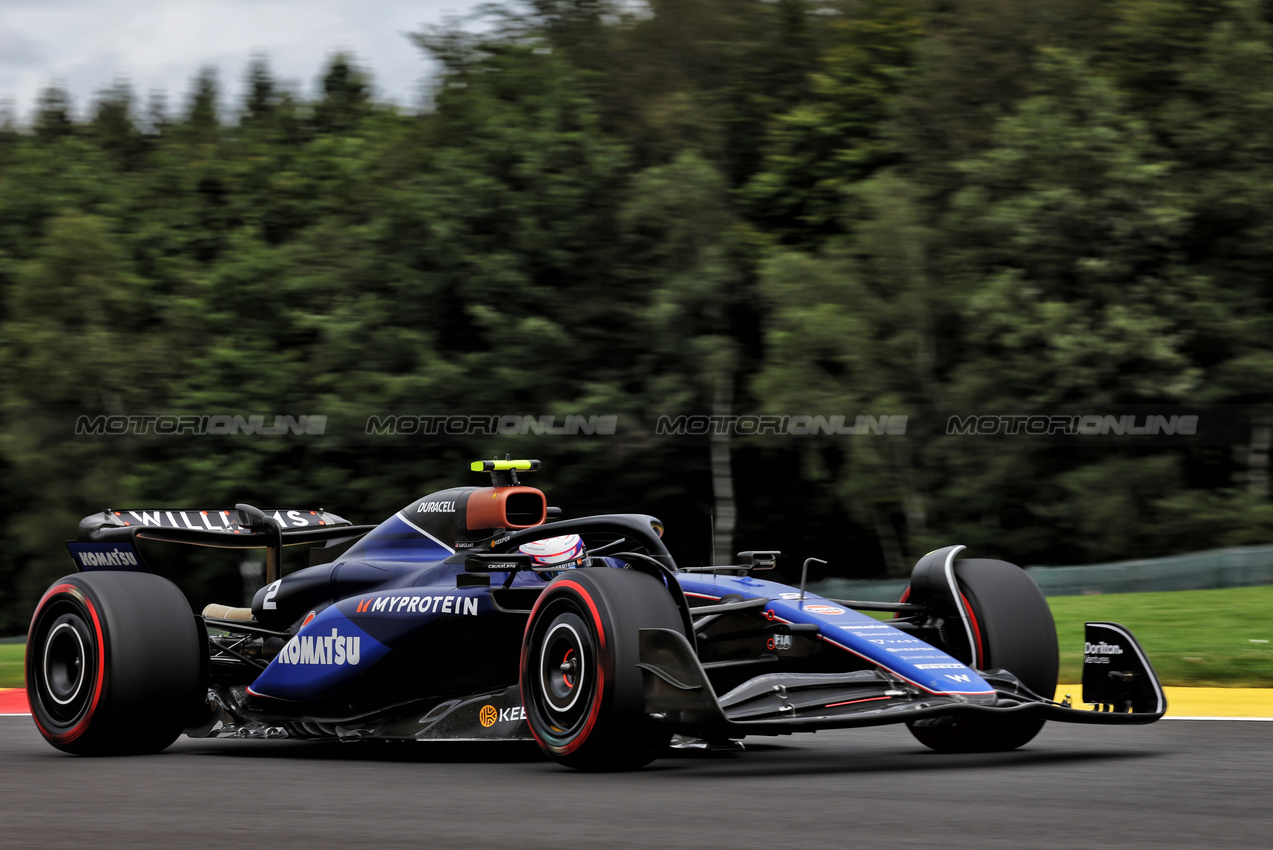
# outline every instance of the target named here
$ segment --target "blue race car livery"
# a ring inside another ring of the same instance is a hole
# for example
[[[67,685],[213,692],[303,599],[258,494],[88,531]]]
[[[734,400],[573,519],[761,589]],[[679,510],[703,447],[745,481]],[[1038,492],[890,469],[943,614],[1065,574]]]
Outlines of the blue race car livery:
[[[539,489],[522,485],[517,474],[539,469],[538,461],[475,462],[492,484],[443,490],[418,499],[376,526],[355,526],[333,513],[302,510],[110,510],[85,518],[69,548],[80,572],[56,581],[37,606],[28,638],[27,673],[33,717],[45,739],[64,751],[83,754],[154,752],[187,735],[318,739],[533,740],[560,764],[582,769],[639,768],[677,744],[730,748],[746,737],[903,722],[923,744],[940,751],[1008,751],[1029,742],[1046,721],[1143,725],[1161,718],[1167,705],[1151,664],[1129,631],[1114,623],[1087,623],[1082,697],[1095,711],[1052,700],[1059,668],[1055,629],[1047,602],[1024,570],[1003,561],[957,557],[964,547],[944,547],[920,558],[902,601],[887,603],[832,599],[762,578],[780,553],[752,551],[726,566],[679,566],[662,541],[663,523],[642,513],[561,518]],[[209,604],[196,617],[177,586],[150,571],[145,540],[266,552],[266,581],[248,607]],[[311,565],[282,576],[283,551],[307,546]]]

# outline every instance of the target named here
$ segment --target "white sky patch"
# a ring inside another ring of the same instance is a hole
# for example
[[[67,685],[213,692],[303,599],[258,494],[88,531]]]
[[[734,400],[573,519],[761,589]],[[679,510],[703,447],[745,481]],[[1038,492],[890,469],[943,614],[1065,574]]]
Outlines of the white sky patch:
[[[415,109],[422,101],[422,87],[435,70],[431,61],[406,35],[442,21],[449,15],[469,15],[481,0],[142,0],[0,0],[0,101],[8,101],[22,123],[29,120],[40,91],[55,82],[71,93],[77,117],[86,118],[95,95],[118,80],[128,80],[143,105],[154,91],[164,92],[171,113],[183,109],[194,77],[203,66],[218,69],[224,107],[234,109],[240,104],[245,73],[253,54],[265,55],[276,78],[311,98],[318,89],[327,58],[336,51],[349,52],[372,76],[376,99]]]

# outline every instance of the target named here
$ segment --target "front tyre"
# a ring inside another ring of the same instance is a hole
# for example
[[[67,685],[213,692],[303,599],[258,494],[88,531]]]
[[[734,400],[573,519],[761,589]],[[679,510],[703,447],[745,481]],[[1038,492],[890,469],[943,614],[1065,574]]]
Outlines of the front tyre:
[[[206,653],[202,636],[185,597],[170,581],[148,573],[104,572],[71,575],[56,582],[42,597],[31,622],[26,651],[26,678],[33,719],[46,741],[64,752],[83,755],[114,755],[152,753],[165,749],[177,738],[204,694],[201,653]]]
[[[1056,689],[1059,660],[1055,627],[1050,607],[1035,582],[1020,567],[1001,560],[967,559],[954,562],[955,574],[976,638],[979,670],[1004,669],[1014,674],[1027,688],[1045,699],[1051,699]],[[1046,721],[1020,713],[1001,716],[983,714],[930,718],[906,723],[913,736],[927,747],[940,752],[978,753],[1014,750],[1034,739]],[[955,647],[939,646],[969,664],[972,659]],[[907,599],[922,604],[923,600]]]
[[[644,683],[639,661],[638,641],[640,628],[672,629],[684,634],[683,621],[667,588],[652,576],[634,571],[601,567],[568,571],[554,580],[541,594],[531,614],[524,637],[521,658],[521,694],[530,728],[544,753],[565,766],[583,770],[621,770],[638,768],[657,758],[669,743],[671,732],[655,724],[644,712]]]

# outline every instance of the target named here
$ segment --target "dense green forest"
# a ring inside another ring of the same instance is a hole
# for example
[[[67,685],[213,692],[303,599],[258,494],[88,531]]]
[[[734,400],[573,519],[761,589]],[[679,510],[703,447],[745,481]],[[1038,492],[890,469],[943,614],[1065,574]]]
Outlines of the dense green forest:
[[[243,101],[227,109],[214,73],[200,75],[183,105],[147,102],[120,83],[80,106],[55,87],[42,95],[30,125],[0,129],[0,633],[22,632],[39,592],[72,566],[63,546],[81,516],[109,507],[322,507],[370,523],[434,488],[468,482],[467,460],[507,453],[545,460],[536,481],[567,514],[632,509],[662,516],[673,552],[696,564],[744,548],[783,548],[788,577],[807,554],[828,559],[827,576],[902,575],[918,554],[949,542],[1025,564],[1081,563],[1273,540],[1267,466],[1273,393],[1273,4],[1251,0],[789,0],[528,0],[490,9],[481,27],[436,27],[413,37],[440,65],[429,108],[414,112],[376,102],[356,57],[334,56],[312,101],[274,80],[265,57],[252,62]],[[1096,440],[948,435],[948,416],[1127,412],[1225,417],[1223,440]],[[612,434],[367,434],[368,416],[617,416]],[[322,433],[76,435],[77,420],[99,416],[327,416]],[[904,433],[660,435],[660,416],[906,416]],[[183,578],[194,596],[238,594],[235,565],[196,562]]]

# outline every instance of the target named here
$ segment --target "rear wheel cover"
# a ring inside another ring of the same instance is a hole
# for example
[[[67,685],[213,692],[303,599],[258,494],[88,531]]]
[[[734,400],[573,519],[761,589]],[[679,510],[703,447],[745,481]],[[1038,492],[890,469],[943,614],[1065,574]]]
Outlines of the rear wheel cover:
[[[56,748],[78,755],[112,755],[153,753],[164,749],[179,736],[206,696],[206,638],[181,591],[166,579],[147,573],[102,571],[67,576],[53,585],[38,604],[28,634],[25,669],[33,721],[45,739]]]
[[[33,718],[43,734],[55,744],[71,744],[89,727],[102,695],[107,665],[101,653],[105,643],[101,618],[92,603],[78,587],[64,582],[49,589],[38,606],[28,636],[26,675]]]

